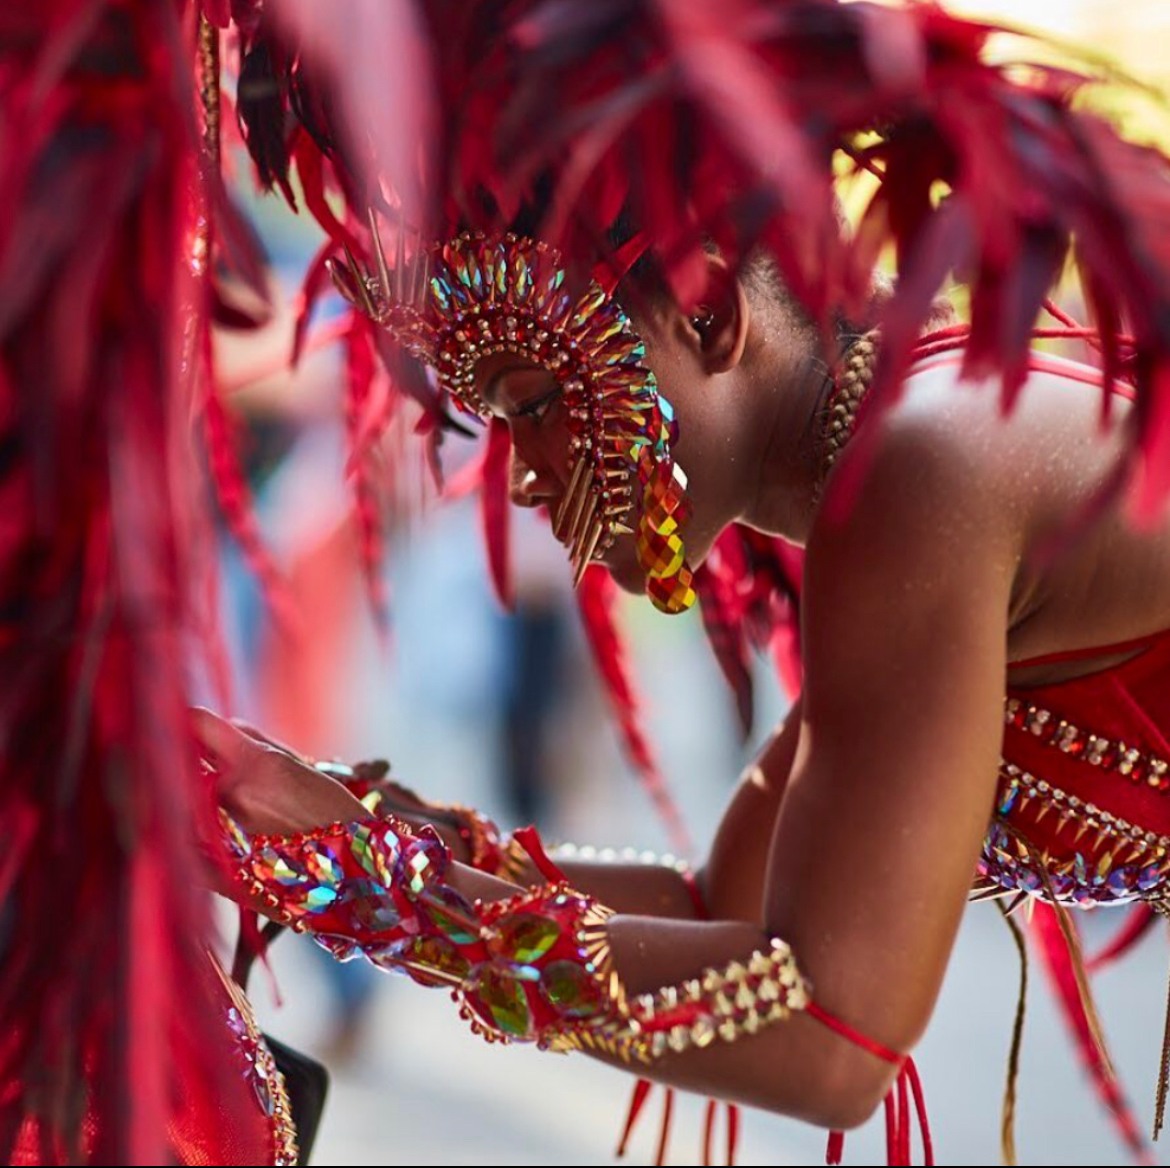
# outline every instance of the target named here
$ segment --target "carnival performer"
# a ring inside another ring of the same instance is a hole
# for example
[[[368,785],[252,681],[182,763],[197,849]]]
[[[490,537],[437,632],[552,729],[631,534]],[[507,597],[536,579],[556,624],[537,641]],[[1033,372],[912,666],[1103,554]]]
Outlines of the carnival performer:
[[[969,899],[993,897],[1016,930],[1034,904],[1050,950],[1062,944],[1067,1001],[1098,1083],[1136,1157],[1150,1156],[1095,1030],[1073,910],[1130,905],[1144,922],[1163,907],[1170,860],[1170,529],[1166,515],[1170,180],[1164,156],[1126,141],[1074,99],[1090,77],[1033,63],[1020,72],[987,56],[988,27],[949,16],[934,4],[742,3],[504,4],[434,5],[446,190],[431,221],[411,221],[386,185],[367,191],[328,259],[337,287],[386,344],[433,369],[440,402],[485,425],[485,485],[505,465],[513,503],[545,509],[583,593],[612,580],[674,614],[702,600],[734,624],[730,596],[759,582],[760,546],[799,547],[801,695],[737,788],[698,866],[597,863],[409,791],[376,765],[313,764],[205,710],[196,718],[208,762],[217,772],[243,900],[348,959],[359,955],[447,992],[478,1035],[588,1053],[658,1083],[792,1116],[829,1130],[829,1161],[841,1158],[843,1134],[886,1107],[892,1163],[908,1163],[915,1116],[932,1156],[912,1053],[928,1026]],[[841,159],[871,177],[875,191],[853,227],[838,200]],[[1076,327],[1051,298],[1071,256],[1094,326]],[[1044,350],[1053,335],[1087,340],[1101,358],[1082,364]],[[939,300],[952,273],[964,283],[962,319]],[[885,244],[893,244],[893,283],[878,276]]]

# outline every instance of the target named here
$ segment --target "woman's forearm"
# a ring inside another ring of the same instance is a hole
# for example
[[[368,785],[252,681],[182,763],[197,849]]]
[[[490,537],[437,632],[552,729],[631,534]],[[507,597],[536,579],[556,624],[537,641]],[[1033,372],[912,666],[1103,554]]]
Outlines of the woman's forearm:
[[[763,1024],[756,1030],[742,1023],[744,1013],[766,1014],[767,995],[746,991],[734,1004],[741,1024],[727,1027],[719,1037],[709,1041],[671,1043],[649,1063],[637,1065],[638,1074],[665,1085],[790,1116],[829,1128],[848,1129],[865,1122],[887,1094],[898,1067],[840,1036],[806,1010],[792,1009],[783,1020]],[[662,987],[678,987],[682,994],[696,985],[709,986],[713,975],[734,977],[752,965],[753,955],[767,954],[774,940],[752,924],[736,921],[692,922],[615,915],[606,925],[612,965],[632,1001],[643,995],[661,995]],[[586,1049],[590,1056],[613,1065],[628,1066],[621,1057],[601,1049]],[[790,969],[803,971],[799,952],[792,952]],[[725,989],[723,997],[730,1001],[738,996]],[[756,1006],[743,1006],[756,993]]]

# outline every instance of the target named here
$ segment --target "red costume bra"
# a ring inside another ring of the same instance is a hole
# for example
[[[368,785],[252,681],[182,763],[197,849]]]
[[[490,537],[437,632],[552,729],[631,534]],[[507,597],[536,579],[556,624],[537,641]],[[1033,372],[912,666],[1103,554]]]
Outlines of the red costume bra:
[[[1042,894],[1070,904],[1124,902],[1163,895],[1170,864],[1170,635],[1170,629],[1149,636],[1090,650],[1054,654],[1020,663],[1030,665],[1130,653],[1126,661],[1080,677],[1038,687],[1008,688],[996,815],[986,838],[979,871],[981,883]]]

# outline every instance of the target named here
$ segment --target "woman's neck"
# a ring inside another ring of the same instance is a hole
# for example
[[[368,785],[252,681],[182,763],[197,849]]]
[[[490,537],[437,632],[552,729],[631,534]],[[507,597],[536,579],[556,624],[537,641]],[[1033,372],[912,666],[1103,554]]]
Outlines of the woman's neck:
[[[835,379],[813,344],[776,365],[770,420],[765,424],[768,436],[757,478],[758,487],[752,503],[741,518],[749,526],[804,544],[812,525],[826,477],[853,432],[859,408],[871,382],[876,352],[876,335],[871,333],[852,339],[840,359]]]

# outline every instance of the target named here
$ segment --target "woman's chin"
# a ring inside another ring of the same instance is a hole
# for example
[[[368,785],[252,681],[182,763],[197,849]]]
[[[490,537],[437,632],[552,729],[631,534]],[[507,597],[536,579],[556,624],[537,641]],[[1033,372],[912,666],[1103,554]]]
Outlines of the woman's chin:
[[[629,536],[617,539],[598,562],[605,568],[618,586],[624,591],[633,595],[640,595],[645,591],[646,577],[638,561],[633,539]]]

